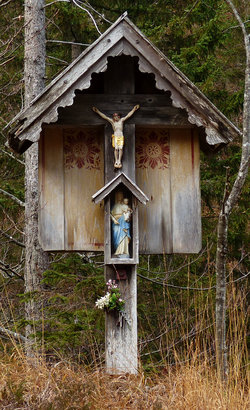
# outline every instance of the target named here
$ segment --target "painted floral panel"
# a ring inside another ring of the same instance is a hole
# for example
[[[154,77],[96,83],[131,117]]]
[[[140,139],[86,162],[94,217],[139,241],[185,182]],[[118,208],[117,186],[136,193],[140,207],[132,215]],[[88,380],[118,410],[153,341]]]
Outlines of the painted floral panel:
[[[64,131],[64,161],[65,169],[69,169],[76,168],[80,169],[83,168],[91,170],[92,169],[100,170],[101,159],[100,158],[100,138],[97,134],[95,130],[87,129],[89,130],[82,130],[68,129]]]
[[[169,134],[168,130],[164,129],[153,129],[138,129],[136,132],[136,168],[164,169],[169,167],[169,157],[170,153],[169,140]]]

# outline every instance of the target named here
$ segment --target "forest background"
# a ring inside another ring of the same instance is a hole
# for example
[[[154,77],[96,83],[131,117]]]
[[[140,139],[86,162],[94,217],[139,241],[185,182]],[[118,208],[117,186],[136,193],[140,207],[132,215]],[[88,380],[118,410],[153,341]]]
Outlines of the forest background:
[[[187,375],[186,381],[196,380],[205,391],[204,380],[213,383],[215,364],[215,274],[216,228],[226,180],[232,185],[239,167],[241,140],[236,140],[217,154],[209,157],[202,154],[201,177],[203,243],[200,255],[185,255],[141,256],[138,272],[138,319],[141,393],[135,392],[129,380],[120,382],[119,388],[112,386],[119,398],[121,393],[127,398],[126,407],[133,406],[132,395],[142,407],[151,399],[155,408],[162,408],[161,397],[168,396],[173,377],[177,387],[175,397],[187,397],[181,376]],[[241,30],[225,2],[221,0],[170,0],[108,1],[100,0],[89,2],[46,1],[46,82],[48,83],[73,60],[77,47],[70,43],[78,43],[78,52],[83,50],[100,35],[84,7],[93,14],[99,30],[103,33],[126,9],[130,18],[155,45],[231,120],[241,129],[244,91],[245,51]],[[50,380],[52,367],[60,362],[64,366],[54,378],[60,380],[60,393],[50,386],[50,396],[40,380],[43,393],[29,396],[34,408],[81,408],[85,407],[66,407],[68,399],[72,406],[72,396],[63,380],[74,379],[78,389],[84,385],[81,372],[89,372],[99,384],[99,397],[105,397],[106,379],[101,377],[99,371],[103,367],[105,342],[104,315],[94,307],[96,299],[104,293],[103,254],[59,254],[51,253],[50,266],[43,276],[42,289],[36,296],[41,302],[41,318],[36,336],[36,343],[51,369],[42,367],[41,380]],[[24,105],[23,59],[24,55],[24,21],[23,0],[1,0],[0,5],[0,108],[0,327],[24,336],[25,322],[24,302],[31,296],[24,293],[24,162],[22,157],[17,157],[5,147],[7,136],[3,128]],[[227,266],[227,340],[229,363],[229,390],[225,389],[220,400],[231,408],[244,408],[247,371],[247,322],[248,228],[248,184],[230,218]],[[0,392],[0,401],[22,405],[27,402],[31,380],[27,371],[21,370],[19,359],[23,357],[22,340],[1,330],[0,350],[1,360],[8,377],[3,374],[4,386]],[[234,2],[247,29],[249,25],[249,2],[243,0]],[[84,392],[87,408],[94,408],[95,399],[85,392],[96,389],[86,384]],[[13,377],[16,373],[14,369],[27,377]],[[195,403],[193,396],[189,393],[190,405]],[[85,384],[91,382],[84,373]],[[149,385],[157,390],[145,390]],[[178,407],[176,402],[172,400],[173,407]]]

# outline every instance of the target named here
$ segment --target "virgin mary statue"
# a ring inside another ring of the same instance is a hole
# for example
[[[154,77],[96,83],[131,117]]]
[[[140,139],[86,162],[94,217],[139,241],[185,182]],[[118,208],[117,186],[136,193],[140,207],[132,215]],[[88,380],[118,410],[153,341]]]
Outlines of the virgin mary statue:
[[[129,202],[128,198],[123,198],[123,192],[119,191],[116,194],[115,203],[111,211],[112,236],[112,245],[114,252],[114,256],[120,258],[130,258],[129,251],[129,243],[131,239],[130,226],[130,222],[131,218],[132,210],[129,206]]]

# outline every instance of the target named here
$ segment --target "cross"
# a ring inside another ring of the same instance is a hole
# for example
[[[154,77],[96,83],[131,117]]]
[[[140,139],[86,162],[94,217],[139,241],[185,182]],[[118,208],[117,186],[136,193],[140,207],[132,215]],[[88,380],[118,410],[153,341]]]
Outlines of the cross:
[[[157,93],[145,94],[146,84],[144,90],[136,90],[136,78],[134,63],[134,59],[121,56],[118,66],[114,58],[108,61],[108,70],[102,76],[102,86],[94,85],[94,77],[92,87],[84,93],[76,95],[74,106],[65,108],[63,112],[63,124],[67,124],[67,115],[72,122],[72,110],[75,111],[75,125],[105,125],[104,139],[105,177],[104,185],[108,183],[122,172],[135,183],[135,125],[151,125],[190,127],[186,115],[178,109],[173,107],[169,95],[165,93]],[[136,264],[113,265],[107,264],[105,268],[105,276],[106,282],[111,279],[119,282],[119,287],[126,302],[126,309],[127,320],[123,326],[117,326],[117,321],[114,316],[106,313],[106,369],[108,373],[115,374],[126,372],[133,374],[137,374],[138,364],[137,339],[137,287]],[[124,111],[122,115],[133,112],[136,103],[140,105],[140,109],[124,123],[123,130],[125,142],[122,153],[123,155],[122,168],[119,167],[121,160],[121,152],[117,155],[114,168],[114,150],[111,143],[112,126],[111,117],[114,112]],[[106,114],[97,116],[92,110],[93,106],[98,106],[98,111]],[[110,224],[110,215],[104,224]],[[60,124],[60,115],[57,123]],[[103,87],[103,93],[99,91]],[[107,119],[110,125],[106,124]]]

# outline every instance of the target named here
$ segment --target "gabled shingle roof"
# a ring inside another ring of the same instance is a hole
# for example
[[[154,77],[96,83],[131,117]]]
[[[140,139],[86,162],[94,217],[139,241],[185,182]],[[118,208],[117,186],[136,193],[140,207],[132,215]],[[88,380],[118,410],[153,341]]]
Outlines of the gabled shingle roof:
[[[58,118],[58,108],[72,105],[76,90],[89,89],[92,72],[98,73],[107,70],[107,57],[114,57],[122,54],[139,57],[139,71],[152,73],[155,75],[156,87],[171,92],[172,103],[174,107],[185,109],[190,123],[202,128],[206,135],[206,142],[211,145],[226,144],[232,140],[235,136],[241,134],[238,128],[223,115],[193,83],[165,56],[151,43],[129,19],[125,13],[104,33],[46,87],[41,94],[36,97],[27,108],[20,112],[8,125],[10,127],[8,143],[16,152],[23,152],[34,142],[39,140],[43,123],[55,123]]]

